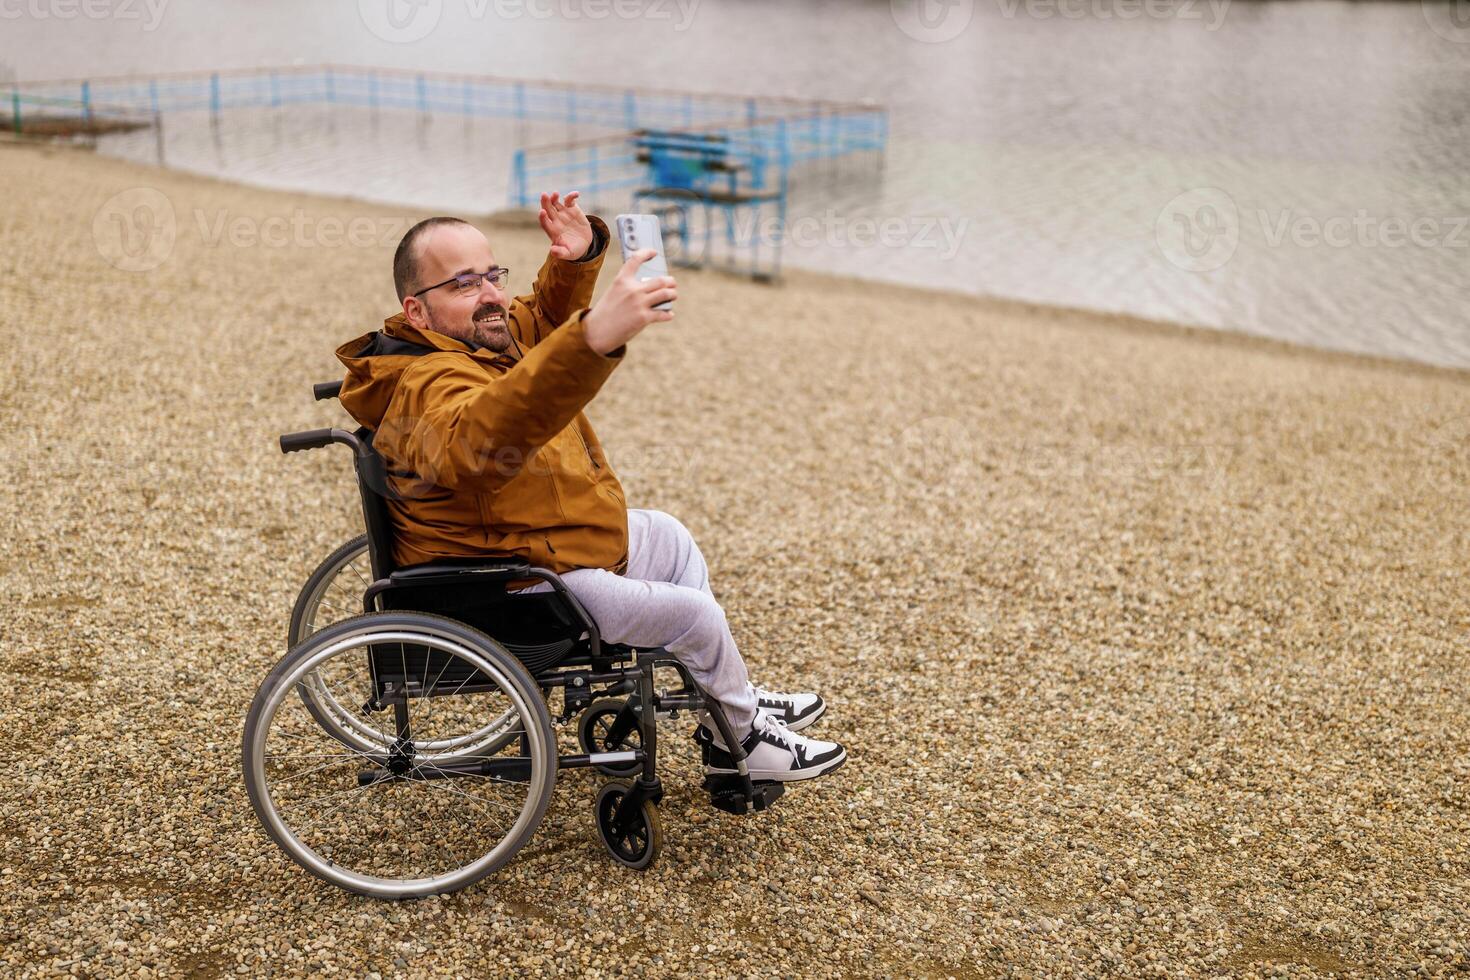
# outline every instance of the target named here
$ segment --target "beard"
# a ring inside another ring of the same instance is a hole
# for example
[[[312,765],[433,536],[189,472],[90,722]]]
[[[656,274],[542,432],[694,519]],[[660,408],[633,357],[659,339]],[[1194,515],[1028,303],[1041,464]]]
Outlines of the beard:
[[[445,329],[446,324],[442,324],[432,310],[428,310],[431,329],[463,341],[473,346],[490,350],[498,354],[504,353],[511,347],[512,338],[508,328],[508,317],[506,309],[498,304],[486,303],[476,308],[466,326],[456,329]],[[498,321],[492,319],[487,322],[484,318],[499,316]]]

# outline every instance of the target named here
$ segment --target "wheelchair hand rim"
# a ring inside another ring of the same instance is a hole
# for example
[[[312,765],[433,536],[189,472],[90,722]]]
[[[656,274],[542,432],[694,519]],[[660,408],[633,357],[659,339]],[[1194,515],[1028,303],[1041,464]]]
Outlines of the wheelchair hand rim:
[[[293,665],[285,677],[269,676],[258,696],[265,697],[265,707],[253,716],[254,726],[247,734],[245,749],[249,793],[253,807],[268,833],[291,857],[318,877],[355,891],[386,898],[410,897],[455,890],[478,880],[510,859],[530,837],[549,804],[556,768],[546,760],[549,730],[530,722],[538,717],[519,686],[488,658],[451,636],[419,623],[407,628],[358,624]],[[265,741],[278,709],[307,672],[346,650],[375,643],[415,643],[430,646],[463,658],[498,684],[527,724],[522,725],[530,745],[531,770],[530,788],[548,783],[539,795],[530,790],[515,822],[490,852],[443,875],[403,879],[363,874],[333,863],[299,838],[277,812],[265,774]]]

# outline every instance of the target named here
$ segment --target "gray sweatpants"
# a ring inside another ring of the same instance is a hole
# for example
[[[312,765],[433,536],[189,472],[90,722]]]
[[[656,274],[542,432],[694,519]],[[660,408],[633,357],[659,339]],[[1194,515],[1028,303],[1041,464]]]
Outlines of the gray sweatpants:
[[[604,569],[573,569],[560,576],[597,624],[603,641],[643,648],[663,647],[684,664],[702,691],[721,704],[737,738],[752,729],[758,700],[719,603],[711,593],[707,566],[689,531],[677,519],[661,511],[630,509],[628,513],[629,563],[624,576]],[[522,591],[548,591],[552,586],[543,582]]]

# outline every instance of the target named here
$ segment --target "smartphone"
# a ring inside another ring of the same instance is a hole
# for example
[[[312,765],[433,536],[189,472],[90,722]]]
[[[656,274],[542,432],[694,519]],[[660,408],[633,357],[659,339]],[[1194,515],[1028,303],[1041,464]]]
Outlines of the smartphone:
[[[646,214],[621,214],[614,219],[624,262],[635,252],[647,248],[653,248],[657,254],[638,268],[638,276],[642,281],[669,275],[661,234],[658,215]],[[664,310],[671,309],[672,303],[666,302],[653,308]]]

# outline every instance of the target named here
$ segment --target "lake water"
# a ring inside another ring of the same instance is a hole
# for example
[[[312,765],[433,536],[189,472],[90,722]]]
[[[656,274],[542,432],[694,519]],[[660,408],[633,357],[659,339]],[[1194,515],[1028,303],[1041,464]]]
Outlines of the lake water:
[[[873,3],[803,3],[720,0],[350,0],[313,6],[280,0],[221,0],[209,5],[148,0],[100,0],[79,10],[50,0],[7,8],[0,59],[21,79],[334,62],[615,84],[880,101],[891,109],[887,167],[826,186],[807,184],[795,201],[785,262],[814,269],[1249,332],[1319,346],[1470,368],[1470,20],[1464,4],[1138,0],[928,0]],[[216,131],[205,116],[166,124],[169,164],[258,183],[480,213],[503,207],[511,131],[502,123],[436,119],[427,127],[355,111],[307,109],[227,115]],[[119,141],[118,153],[146,156],[146,149]]]

